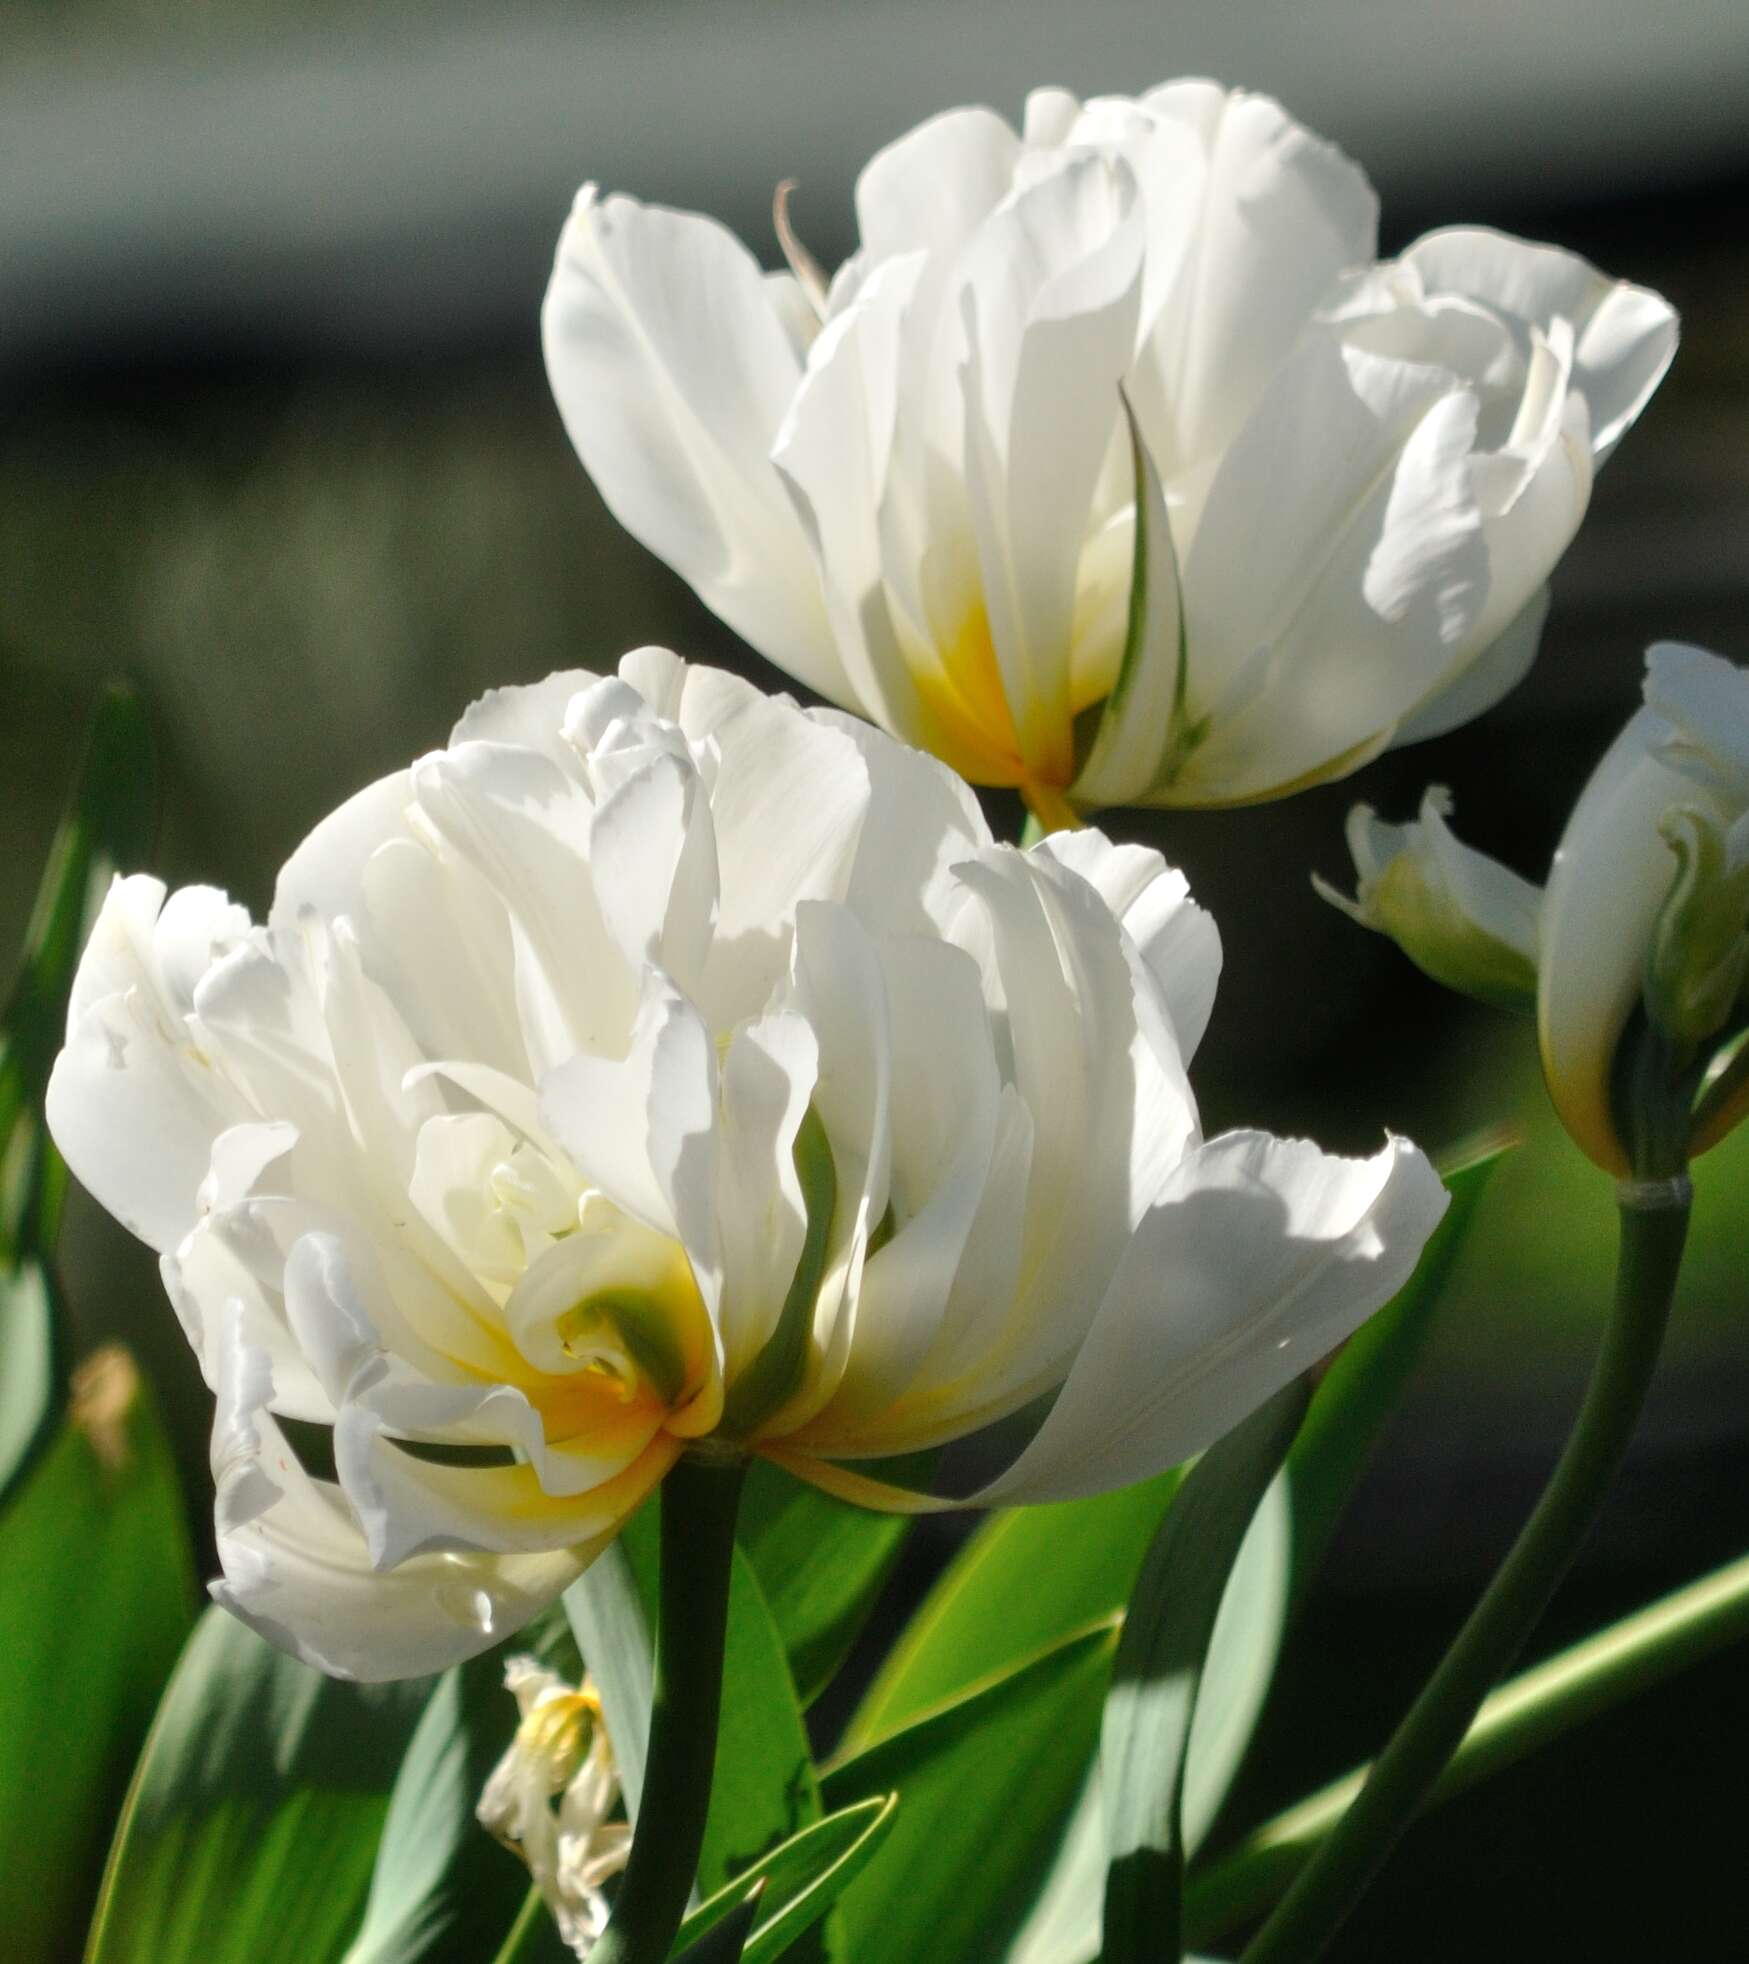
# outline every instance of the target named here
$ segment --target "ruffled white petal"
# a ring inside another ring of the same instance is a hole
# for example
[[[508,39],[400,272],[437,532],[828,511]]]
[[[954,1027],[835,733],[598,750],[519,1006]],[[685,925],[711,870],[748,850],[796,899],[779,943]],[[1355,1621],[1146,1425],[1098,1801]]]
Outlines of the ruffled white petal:
[[[248,918],[212,888],[190,888],[166,900],[163,883],[135,875],[111,884],[72,992],[67,1041],[52,1070],[46,1101],[50,1134],[79,1180],[126,1227],[160,1252],[173,1247],[196,1220],[198,1191],[207,1174],[215,1141],[230,1127],[256,1115],[245,1095],[214,1063],[191,1026],[194,984],[204,966],[243,938]]]
[[[1552,246],[1534,244],[1485,228],[1454,227],[1425,235],[1404,254],[1432,294],[1449,293],[1484,301],[1509,319],[1546,327],[1557,319],[1569,323],[1575,337],[1575,382],[1589,409],[1590,438],[1595,458],[1602,461],[1637,417],[1668,368],[1678,343],[1676,311],[1657,293],[1603,275],[1577,255]]]
[[[1173,804],[1243,802],[1353,767],[1460,664],[1488,587],[1487,554],[1469,472],[1477,401],[1442,371],[1366,352],[1319,332],[1303,342],[1220,465],[1184,563],[1189,714],[1208,731],[1156,800]]]
[[[1404,1285],[1447,1202],[1437,1176],[1420,1152],[1400,1139],[1366,1162],[1332,1158],[1308,1144],[1242,1132],[1211,1141],[1181,1163],[1137,1232],[1046,1420],[1014,1465],[975,1497],[979,1505],[1080,1497],[1138,1480],[1201,1451],[1289,1380],[1323,1356]]]
[[[762,652],[828,696],[846,700],[849,690],[834,650],[807,544],[768,459],[801,371],[797,352],[750,253],[721,226],[702,216],[649,207],[584,186],[562,235],[541,318],[549,379],[571,440],[610,508],[631,533],[680,572],[714,611]]]

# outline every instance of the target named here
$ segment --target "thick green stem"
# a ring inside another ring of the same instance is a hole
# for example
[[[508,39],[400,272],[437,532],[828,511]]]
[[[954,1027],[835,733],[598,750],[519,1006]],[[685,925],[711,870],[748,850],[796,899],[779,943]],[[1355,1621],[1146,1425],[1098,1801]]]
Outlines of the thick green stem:
[[[1624,1456],[1657,1360],[1675,1288],[1689,1212],[1688,1182],[1682,1179],[1625,1184],[1620,1192],[1621,1239],[1614,1310],[1575,1428],[1542,1498],[1490,1586],[1378,1760],[1355,1799],[1242,1956],[1241,1964],[1307,1964],[1321,1955],[1427,1797],[1462,1741],[1484,1698],[1519,1651],[1579,1548]]]
[[[662,1486],[659,1604],[649,1748],[633,1846],[608,1927],[589,1954],[589,1964],[663,1964],[682,1921],[695,1876],[708,1810],[716,1748],[736,1517],[745,1473],[745,1460],[687,1455],[670,1470]]]
[[[1749,1555],[1653,1603],[1510,1680],[1486,1700],[1458,1750],[1427,1797],[1429,1807],[1450,1799],[1629,1698],[1749,1635],[1749,1561]],[[1363,1767],[1309,1796],[1271,1820],[1192,1877],[1185,1902],[1188,1939],[1198,1949],[1268,1910],[1348,1811],[1371,1769]]]

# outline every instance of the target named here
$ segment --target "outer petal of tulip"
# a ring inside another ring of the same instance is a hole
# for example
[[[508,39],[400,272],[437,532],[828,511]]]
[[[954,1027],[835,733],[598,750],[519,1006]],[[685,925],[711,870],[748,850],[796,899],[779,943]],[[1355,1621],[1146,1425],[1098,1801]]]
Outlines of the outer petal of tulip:
[[[144,875],[114,880],[96,923],[70,999],[68,1040],[52,1071],[46,1102],[51,1130],[96,1198],[129,1229],[160,1252],[173,1246],[195,1221],[198,1193],[219,1135],[252,1113],[233,1087],[211,1068],[190,1028],[195,983],[212,962],[248,934],[248,916],[213,888],[188,888],[168,898],[163,884]]]
[[[1658,759],[1654,747],[1663,727],[1651,710],[1635,714],[1595,771],[1566,826],[1552,865],[1545,893],[1538,1020],[1544,1070],[1553,1101],[1574,1141],[1599,1165],[1623,1178],[1632,1170],[1611,1109],[1610,1076],[1618,1041],[1641,995],[1647,946],[1675,874],[1675,859],[1657,827],[1665,812],[1692,800],[1695,788]]]
[[[490,1648],[552,1601],[597,1551],[587,1547],[517,1555],[426,1554],[384,1571],[372,1566],[363,1536],[338,1488],[306,1475],[269,1412],[273,1380],[264,1356],[240,1343],[227,1348],[218,1388],[212,1452],[219,1556],[224,1577],[212,1585],[213,1598],[270,1641],[331,1675],[375,1681],[427,1674]]]
[[[541,321],[549,378],[571,438],[613,513],[642,543],[675,567],[728,624],[826,696],[852,699],[825,620],[819,587],[803,537],[768,457],[801,372],[801,360],[755,262],[734,237],[711,220],[598,194],[585,185],[562,235]]]
[[[1304,1142],[1237,1132],[1206,1143],[1181,1163],[1142,1222],[1047,1418],[1012,1467],[975,1497],[980,1505],[1075,1498],[1134,1481],[1202,1450],[1294,1376],[1325,1355],[1405,1283],[1448,1200],[1424,1155],[1398,1139],[1369,1161],[1337,1159]]]
[[[1197,805],[1255,801],[1349,771],[1384,746],[1398,721],[1437,687],[1470,633],[1487,593],[1487,555],[1470,473],[1478,404],[1448,371],[1345,345],[1333,332],[1317,331],[1302,341],[1215,475],[1183,563],[1188,719],[1206,734],[1149,802]]]
[[[1567,322],[1574,336],[1573,385],[1587,404],[1590,442],[1595,460],[1601,463],[1644,408],[1674,357],[1679,333],[1676,311],[1656,292],[1602,274],[1579,256],[1553,246],[1534,244],[1485,228],[1451,227],[1427,234],[1408,249],[1403,260],[1416,269],[1430,297],[1456,296],[1482,303],[1508,322],[1547,332],[1556,320]]]

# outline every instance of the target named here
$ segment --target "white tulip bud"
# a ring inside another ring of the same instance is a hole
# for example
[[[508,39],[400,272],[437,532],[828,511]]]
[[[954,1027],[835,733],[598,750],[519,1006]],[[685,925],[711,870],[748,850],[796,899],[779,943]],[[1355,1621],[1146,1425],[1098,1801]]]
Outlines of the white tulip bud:
[[[1350,814],[1346,831],[1357,874],[1357,893],[1352,901],[1314,875],[1317,892],[1359,923],[1389,937],[1430,977],[1453,989],[1497,1006],[1531,1011],[1535,1003],[1540,890],[1497,861],[1460,843],[1446,824],[1453,811],[1450,791],[1437,785],[1426,791],[1418,820],[1397,826],[1380,820],[1371,806],[1357,805]]]

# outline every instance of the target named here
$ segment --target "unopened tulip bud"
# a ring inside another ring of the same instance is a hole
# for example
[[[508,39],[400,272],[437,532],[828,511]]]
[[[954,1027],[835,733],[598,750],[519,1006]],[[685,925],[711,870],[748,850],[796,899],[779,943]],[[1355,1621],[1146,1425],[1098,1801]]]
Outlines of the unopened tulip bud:
[[[1501,863],[1460,843],[1446,824],[1453,808],[1449,791],[1436,785],[1425,793],[1419,819],[1400,825],[1383,822],[1369,805],[1353,807],[1346,832],[1357,873],[1357,892],[1351,900],[1314,875],[1316,891],[1358,922],[1394,940],[1421,970],[1443,985],[1493,1005],[1530,1012],[1536,1003],[1539,890]]]

